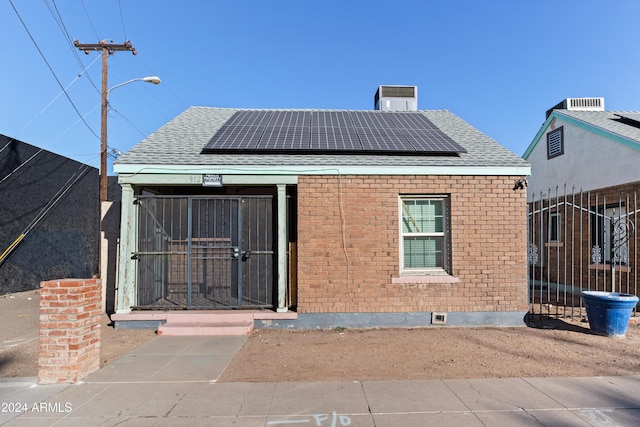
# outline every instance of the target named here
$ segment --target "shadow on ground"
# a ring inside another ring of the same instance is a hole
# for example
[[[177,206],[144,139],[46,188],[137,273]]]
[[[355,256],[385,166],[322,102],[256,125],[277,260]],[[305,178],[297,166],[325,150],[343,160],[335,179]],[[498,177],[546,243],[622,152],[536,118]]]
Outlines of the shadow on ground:
[[[593,335],[593,333],[589,327],[588,322],[585,320],[580,318],[568,319],[563,319],[546,315],[528,314],[525,318],[525,322],[528,327],[540,329],[552,329],[563,330]]]

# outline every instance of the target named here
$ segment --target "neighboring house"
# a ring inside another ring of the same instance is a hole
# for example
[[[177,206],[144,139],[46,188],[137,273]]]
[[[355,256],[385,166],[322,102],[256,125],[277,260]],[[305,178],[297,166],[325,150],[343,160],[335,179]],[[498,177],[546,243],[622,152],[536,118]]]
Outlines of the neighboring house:
[[[526,224],[526,192],[513,186],[531,173],[529,164],[449,111],[417,111],[416,87],[381,86],[375,98],[379,111],[305,110],[250,110],[191,107],[120,157],[114,164],[123,191],[116,319],[152,319],[169,309],[259,309],[276,313],[296,311],[296,319],[277,323],[283,327],[306,328],[343,326],[522,325],[527,309]]]
[[[97,273],[98,234],[98,170],[89,166],[0,134],[0,294],[29,290],[39,289],[41,281],[73,277],[90,278]]]
[[[603,98],[568,98],[547,111],[545,121],[523,156],[532,166],[532,174],[528,181],[529,221],[529,250],[530,276],[534,281],[553,284],[553,289],[563,291],[571,289],[569,293],[577,295],[580,289],[613,291],[638,294],[637,268],[638,264],[638,228],[640,216],[640,204],[637,200],[640,190],[640,112],[605,111]]]

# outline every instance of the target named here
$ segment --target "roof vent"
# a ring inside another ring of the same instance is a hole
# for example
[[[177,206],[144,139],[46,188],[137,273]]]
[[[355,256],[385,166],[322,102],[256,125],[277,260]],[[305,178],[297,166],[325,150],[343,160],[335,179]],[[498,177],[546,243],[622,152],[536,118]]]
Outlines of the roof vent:
[[[547,119],[555,109],[569,110],[576,111],[604,111],[604,98],[601,97],[597,98],[567,98],[548,110],[547,109],[546,115]]]
[[[417,111],[417,86],[400,86],[380,85],[374,97],[374,106],[375,110],[388,111]]]

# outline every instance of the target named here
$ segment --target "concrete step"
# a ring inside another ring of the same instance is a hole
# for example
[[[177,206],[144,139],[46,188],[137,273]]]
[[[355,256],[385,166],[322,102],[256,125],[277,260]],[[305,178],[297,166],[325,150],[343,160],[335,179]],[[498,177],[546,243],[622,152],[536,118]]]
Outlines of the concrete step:
[[[254,324],[253,320],[247,321],[188,321],[184,320],[178,321],[168,321],[158,327],[157,335],[162,336],[230,336],[249,335],[254,329]]]
[[[254,320],[293,320],[297,319],[297,313],[292,311],[282,312],[277,312],[269,310],[196,310],[162,311],[145,310],[122,314],[112,314],[111,319],[115,324],[115,328],[137,328],[156,329],[168,324],[170,326],[177,324],[197,323],[198,324],[221,323],[238,323],[249,322],[253,325]]]
[[[253,322],[254,316],[252,313],[237,311],[174,311],[176,312],[171,312],[166,315],[166,322],[169,323],[224,323],[247,322]]]

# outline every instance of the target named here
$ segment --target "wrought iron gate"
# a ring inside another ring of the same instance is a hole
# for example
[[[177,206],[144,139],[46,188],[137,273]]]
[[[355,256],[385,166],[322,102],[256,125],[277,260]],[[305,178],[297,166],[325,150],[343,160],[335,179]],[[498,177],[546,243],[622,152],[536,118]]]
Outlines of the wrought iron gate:
[[[217,308],[273,307],[274,262],[273,201],[271,196],[253,196],[231,197],[225,196],[193,197],[152,196],[139,198],[138,235],[138,251],[133,255],[138,261],[137,292],[137,308],[211,309]]]
[[[637,191],[599,193],[595,192],[567,192],[566,187],[562,194],[557,188],[554,195],[550,189],[546,195],[535,196],[528,202],[528,238],[529,298],[530,314],[557,318],[566,317],[586,317],[580,294],[584,290],[628,293],[638,295],[639,240],[637,227],[640,216],[640,206]]]

